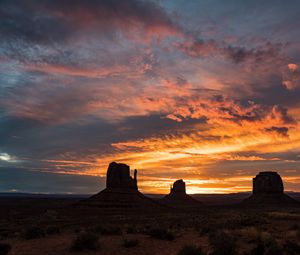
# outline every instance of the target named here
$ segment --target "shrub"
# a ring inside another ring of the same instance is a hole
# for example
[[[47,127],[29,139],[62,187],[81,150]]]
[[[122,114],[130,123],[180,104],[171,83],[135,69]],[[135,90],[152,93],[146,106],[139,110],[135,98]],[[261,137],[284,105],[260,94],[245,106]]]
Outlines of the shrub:
[[[250,251],[250,255],[264,255],[265,249],[264,244],[260,238],[259,240],[257,240],[255,247]]]
[[[267,239],[263,239],[261,238],[257,239],[255,247],[251,250],[250,255],[282,255],[283,253],[283,252],[281,248],[278,244],[277,241],[273,238],[271,237]]]
[[[60,233],[60,229],[58,227],[54,226],[49,226],[48,228],[47,226],[46,233],[49,235],[59,234]]]
[[[136,247],[139,243],[140,242],[136,239],[125,239],[127,238],[123,239],[123,241],[122,246],[126,248]]]
[[[296,223],[295,223],[291,225],[289,229],[292,230],[299,230],[299,225]]]
[[[283,248],[287,255],[295,255],[300,254],[300,245],[292,241],[288,240],[288,242],[287,240],[283,246]]]
[[[129,226],[127,229],[127,234],[136,234],[138,232],[136,227],[134,226]]]
[[[202,227],[199,232],[200,236],[202,236],[208,234],[210,231],[209,227]]]
[[[209,237],[209,241],[213,251],[212,254],[215,255],[232,255],[236,254],[236,246],[234,241],[233,238],[224,232],[222,231],[217,231],[217,232],[210,235]]]
[[[90,233],[85,233],[87,232],[79,234],[74,240],[71,246],[71,250],[73,251],[92,250],[97,250],[99,247],[98,237],[96,234]]]
[[[173,241],[175,238],[174,234],[171,232],[165,229],[159,228],[154,228],[156,229],[151,229],[149,232],[149,234],[152,238],[164,240]]]
[[[30,239],[34,239],[41,238],[45,237],[45,233],[43,229],[39,227],[30,227],[30,228],[26,230],[24,234],[24,238],[28,240]]]
[[[192,245],[187,245],[183,247],[178,253],[178,255],[204,255],[204,254],[200,247],[199,247]]]
[[[266,242],[266,246],[265,250],[264,255],[283,255],[283,251],[282,250],[279,246],[276,240],[275,239],[271,239],[267,244]]]
[[[247,227],[245,228],[240,230],[240,234],[246,238],[249,243],[255,242],[256,241],[260,238],[261,234],[259,230],[255,227]]]
[[[100,225],[101,226],[98,226],[93,230],[97,233],[103,235],[121,235],[122,233],[122,231],[120,227],[116,226],[112,226],[108,225],[104,226]]]
[[[6,243],[0,243],[0,255],[7,255],[11,249],[11,245]]]
[[[266,219],[261,215],[253,214],[254,215],[250,214],[245,215],[240,215],[240,217],[238,221],[238,226],[250,227],[253,226],[260,226],[267,223]]]

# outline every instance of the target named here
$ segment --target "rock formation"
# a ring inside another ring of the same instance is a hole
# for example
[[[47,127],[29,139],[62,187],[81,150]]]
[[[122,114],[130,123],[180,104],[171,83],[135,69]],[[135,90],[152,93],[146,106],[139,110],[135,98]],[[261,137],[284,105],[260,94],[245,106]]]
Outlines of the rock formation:
[[[184,207],[196,207],[200,205],[200,202],[190,196],[186,194],[186,189],[185,182],[181,179],[176,181],[175,181],[171,187],[170,192],[170,193],[160,200],[160,203],[173,207],[183,208]]]
[[[134,173],[134,177],[133,179],[130,175],[130,169],[128,165],[120,163],[113,162],[109,164],[109,166],[107,172],[106,188],[112,188],[131,189],[138,190],[137,183],[137,171],[135,168]]]
[[[171,186],[170,194],[177,195],[175,194],[179,195],[182,194],[186,194],[186,189],[185,182],[181,179],[179,180],[178,180],[174,182],[172,188]]]
[[[282,180],[280,176],[277,172],[261,172],[254,178],[253,179],[253,194],[283,194],[284,190],[283,184]]]
[[[110,163],[107,171],[106,188],[97,194],[81,202],[80,205],[92,207],[96,207],[108,210],[114,209],[115,210],[123,210],[127,209],[134,210],[149,210],[149,211],[157,209],[162,209],[160,205],[144,195],[138,191],[137,178],[137,170],[134,170],[134,175],[133,179],[130,175],[130,169],[128,165],[121,163],[112,162]]]
[[[277,172],[267,171],[261,172],[253,179],[253,188],[252,195],[248,198],[243,201],[242,204],[247,205],[264,207],[269,206],[285,206],[298,205],[298,202],[290,197],[284,193],[284,189],[283,182],[280,176]]]

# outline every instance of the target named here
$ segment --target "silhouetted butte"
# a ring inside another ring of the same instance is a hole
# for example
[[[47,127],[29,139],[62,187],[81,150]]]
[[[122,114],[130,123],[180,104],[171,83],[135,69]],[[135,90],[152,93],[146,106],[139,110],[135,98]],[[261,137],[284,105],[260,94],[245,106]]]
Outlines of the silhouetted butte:
[[[122,209],[126,208],[133,209],[156,209],[161,206],[155,202],[138,191],[137,176],[137,170],[134,170],[134,177],[130,176],[130,169],[128,165],[121,163],[112,162],[110,163],[107,171],[106,188],[97,194],[84,201],[82,201],[81,205],[97,207],[106,208],[118,208]]]
[[[284,193],[284,187],[283,182],[280,176],[277,172],[269,171],[264,171],[266,172],[261,172],[253,178],[253,194],[248,198],[243,201],[243,205],[260,206],[258,207],[275,206],[285,206],[300,205],[297,201],[285,194]]]
[[[187,194],[186,193],[186,187],[185,182],[181,179],[174,182],[170,189],[170,193],[160,200],[160,203],[173,207],[183,208],[184,207],[196,207],[200,205],[201,203]]]
[[[130,175],[130,169],[128,165],[121,163],[111,162],[113,163],[110,163],[107,171],[106,188],[109,189],[125,189],[123,190],[129,189],[138,190],[137,183],[137,171],[135,168],[134,173],[134,177],[133,179]]]

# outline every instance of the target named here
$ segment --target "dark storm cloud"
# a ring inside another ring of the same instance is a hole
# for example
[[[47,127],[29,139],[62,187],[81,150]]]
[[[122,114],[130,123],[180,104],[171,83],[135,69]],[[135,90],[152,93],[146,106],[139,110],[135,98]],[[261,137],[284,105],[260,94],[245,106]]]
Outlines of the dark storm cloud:
[[[264,129],[266,130],[264,131],[271,132],[275,132],[282,136],[287,137],[288,137],[288,128],[286,127],[277,127],[273,126],[269,128]]]
[[[41,2],[27,1],[4,1],[6,0],[0,2],[0,14],[1,18],[0,29],[0,35],[7,40],[18,40],[29,41],[35,43],[50,43],[59,40],[64,40],[69,32],[68,32],[71,27],[67,27],[63,20],[53,16],[47,14],[47,10],[41,7]]]
[[[0,137],[1,139],[0,149],[5,152],[12,155],[17,155],[21,158],[29,158],[32,160],[39,160],[44,158],[63,157],[63,153],[70,153],[74,156],[85,156],[91,152],[96,153],[97,151],[103,153],[110,142],[114,141],[114,130],[111,125],[99,120],[95,123],[85,124],[83,120],[82,123],[70,123],[63,125],[48,126],[39,122],[28,119],[23,119],[12,117],[6,117],[1,119]]]
[[[0,46],[0,59],[17,61],[24,65],[29,69],[36,65],[40,65],[45,68],[48,65],[56,65],[57,68],[83,68],[87,69],[92,66],[97,66],[95,62],[104,66],[108,64],[108,60],[101,55],[99,57],[99,51],[107,52],[108,44],[115,42],[119,42],[123,35],[126,39],[142,41],[153,36],[162,38],[167,35],[177,34],[180,31],[170,17],[165,13],[164,9],[155,2],[150,1],[134,0],[127,1],[115,0],[69,1],[70,0],[56,1],[50,1],[46,0],[38,1],[4,1],[0,2],[0,35],[1,39]],[[89,52],[86,42],[88,41],[89,46],[95,48],[90,51],[97,50],[98,54]],[[97,39],[98,48],[95,47],[93,40]],[[81,48],[82,43],[86,46]],[[100,63],[98,59],[103,59]]]
[[[252,49],[247,49],[244,47],[240,47],[228,46],[220,50],[226,56],[236,63],[240,63],[249,60],[251,60],[258,63],[259,62],[274,58],[278,56],[281,48],[280,44],[273,45],[270,43],[268,43],[262,47],[260,47]]]
[[[146,138],[150,136],[165,136],[171,134],[185,134],[194,130],[194,124],[203,123],[205,120],[192,120],[182,123],[178,123],[158,115],[147,117],[131,117],[119,123],[109,123],[96,118],[92,119],[82,119],[76,122],[59,125],[49,126],[39,122],[26,119],[7,117],[0,119],[0,156],[3,152],[13,159],[13,161],[0,161],[0,166],[4,167],[21,166],[26,169],[34,169],[37,171],[48,171],[49,173],[62,172],[71,174],[74,173],[83,173],[91,167],[100,168],[96,158],[114,153],[115,151],[111,144],[129,140]],[[68,160],[71,163],[58,162]]]
[[[284,107],[279,105],[275,105],[273,108],[273,115],[280,118],[284,124],[296,124],[296,120],[290,115],[288,113],[288,109]]]
[[[97,95],[99,88],[94,87],[89,87],[83,84],[77,84],[71,87],[62,85],[63,80],[53,79],[47,84],[45,84],[41,87],[39,82],[35,83],[31,83],[21,86],[16,86],[8,88],[0,95],[1,101],[0,106],[6,108],[9,114],[24,117],[31,119],[36,119],[42,122],[61,122],[78,118],[81,115],[90,111],[90,105],[97,102],[98,98]],[[24,101],[24,98],[30,99]],[[59,85],[55,84],[60,81]],[[40,75],[36,75],[37,78]]]
[[[166,14],[163,9],[154,2],[132,0],[128,1],[116,0],[100,0],[84,1],[58,0],[50,1],[46,0],[38,1],[7,1],[3,0],[0,5],[1,24],[0,27],[0,35],[5,36],[6,40],[20,40],[29,41],[33,43],[51,43],[68,39],[72,35],[83,29],[97,28],[97,33],[111,33],[112,28],[123,31],[134,29],[139,26],[149,32],[161,32],[160,28],[165,32],[175,32],[176,28],[171,20]]]
[[[90,154],[94,155],[111,152],[110,144],[120,141],[130,139],[137,139],[143,137],[145,138],[159,133],[162,135],[175,132],[184,132],[193,129],[195,123],[205,123],[204,119],[196,120],[192,120],[182,123],[175,122],[157,115],[152,116],[134,117],[128,118],[123,121],[116,123],[110,123],[100,119],[95,118],[77,121],[60,125],[49,126],[34,120],[11,117],[5,117],[0,119],[0,141],[1,139],[0,149],[14,155],[23,155],[24,158],[28,157],[40,159],[44,158],[59,157],[65,152],[71,153],[75,156],[86,156]]]
[[[270,86],[265,88],[263,87],[257,87],[256,91],[257,93],[256,97],[254,97],[255,101],[268,104],[268,105],[277,104],[282,105],[287,108],[299,105],[300,91],[300,89],[296,89],[292,91],[288,90],[283,86],[282,87],[281,81],[280,79],[276,79],[270,82],[272,86]]]
[[[240,63],[250,60],[257,62],[276,57],[283,46],[279,43],[266,43],[258,47],[249,48],[244,46],[236,46],[213,39],[198,39],[198,33],[178,25],[174,22],[174,18],[155,2],[138,0],[124,1],[117,0],[91,1],[72,1],[68,0],[58,1],[44,1],[4,1],[0,4],[0,12],[2,20],[0,27],[0,35],[4,38],[2,55],[27,62],[80,66],[76,60],[76,54],[71,50],[61,48],[62,43],[72,44],[72,39],[81,40],[90,36],[102,35],[102,39],[107,37],[111,41],[118,31],[134,39],[133,32],[142,31],[136,39],[143,40],[149,35],[170,35],[175,34],[192,37],[191,41],[178,44],[178,48],[187,54],[195,57],[216,56],[220,55],[236,63]],[[45,54],[46,49],[40,48],[46,45],[52,46],[51,54]]]
[[[191,42],[179,43],[178,48],[187,54],[193,57],[201,57],[222,56],[228,59],[237,64],[248,61],[252,61],[257,63],[263,61],[269,60],[278,56],[280,52],[282,45],[278,44],[267,43],[262,46],[258,46],[257,48],[249,48],[238,46],[227,45],[223,42],[219,43],[214,40],[198,40]]]

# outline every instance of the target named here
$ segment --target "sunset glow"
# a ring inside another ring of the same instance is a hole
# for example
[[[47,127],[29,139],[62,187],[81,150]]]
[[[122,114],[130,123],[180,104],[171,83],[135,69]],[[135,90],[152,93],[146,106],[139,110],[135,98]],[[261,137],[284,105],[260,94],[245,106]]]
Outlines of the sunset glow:
[[[0,173],[3,184],[0,191],[93,193],[102,189],[108,164],[113,161],[125,163],[138,170],[139,189],[146,193],[168,193],[171,184],[177,179],[185,179],[188,193],[226,193],[251,191],[252,179],[258,172],[265,170],[276,171],[282,176],[287,191],[300,191],[300,64],[299,3],[282,1],[275,5],[266,5],[261,1],[234,1],[182,1],[178,0],[86,1],[30,1],[5,1],[0,4]],[[51,186],[47,181],[47,176],[68,180]],[[32,179],[31,189],[25,182]]]

